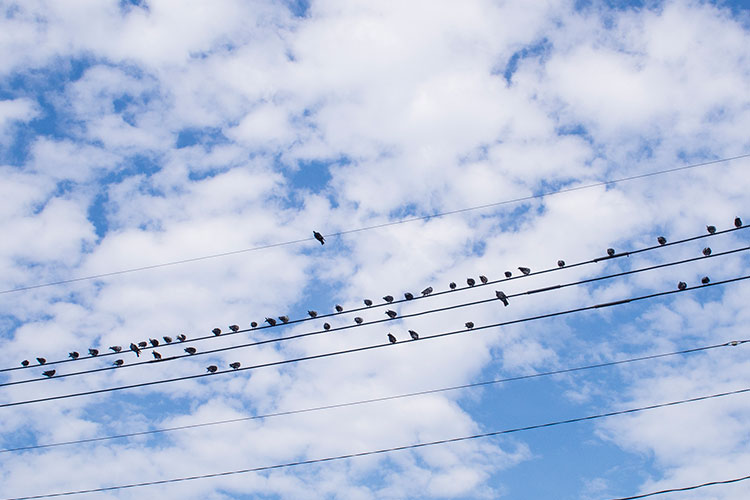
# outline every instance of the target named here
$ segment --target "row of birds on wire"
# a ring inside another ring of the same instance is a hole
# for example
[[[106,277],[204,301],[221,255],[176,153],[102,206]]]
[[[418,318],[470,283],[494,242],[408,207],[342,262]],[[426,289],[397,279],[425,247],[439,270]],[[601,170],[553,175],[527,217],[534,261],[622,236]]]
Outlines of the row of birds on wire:
[[[163,343],[156,339],[150,337],[148,341],[132,342],[128,349],[140,358],[141,349],[153,348],[178,342],[186,342],[187,334],[181,333],[174,338],[170,336],[162,336]],[[264,321],[271,327],[281,324],[286,324],[290,322],[290,318],[286,315],[278,316],[278,320],[272,317],[266,317]],[[505,306],[509,306],[509,298],[503,291],[495,290],[495,296]],[[420,292],[422,297],[428,296],[434,292],[433,286],[429,286]],[[114,355],[125,351],[121,345],[109,346]],[[617,255],[616,251],[609,247],[606,251],[607,256],[596,260],[611,258]],[[89,357],[98,357],[101,351],[95,348],[88,348]],[[519,266],[518,269],[522,275],[531,275],[531,268]],[[157,351],[152,349],[151,353],[155,361],[160,361],[164,357]],[[384,313],[394,320],[399,314],[395,311],[388,309]],[[189,355],[194,355],[198,350],[194,347],[190,346],[183,349]],[[68,356],[72,360],[80,359],[80,353],[76,351],[71,351]],[[387,304],[393,303],[396,299],[391,295],[386,295],[382,299]],[[477,286],[477,281],[470,276],[466,281],[469,287]],[[490,279],[481,274],[478,278],[482,285],[488,284]],[[709,234],[715,234],[717,230],[714,225],[707,225],[706,229]],[[405,291],[404,298],[407,302],[415,298],[414,294]],[[242,328],[238,325],[234,324],[228,327],[231,332],[236,333]],[[679,280],[677,290],[683,290],[687,289],[687,283]],[[666,245],[667,241],[665,237],[659,235],[656,241],[661,245]],[[398,341],[393,334],[388,333],[387,338],[392,345]],[[711,255],[712,251],[710,247],[705,247],[702,251],[703,255],[707,257]],[[313,319],[318,316],[318,312],[314,310],[308,310],[309,319]],[[56,374],[56,370],[43,371],[43,376],[52,377]],[[738,228],[742,227],[742,222],[739,216],[734,219],[734,226]],[[344,308],[337,303],[334,307],[335,313],[344,313]],[[359,316],[355,316],[353,321],[358,325],[364,324],[364,319]],[[117,367],[125,365],[124,359],[117,359],[112,364]],[[375,304],[371,299],[363,299],[364,306],[370,307]],[[416,341],[419,337],[417,332],[409,330],[410,338]],[[219,336],[223,333],[221,329],[217,327],[212,330],[213,336]],[[43,357],[36,357],[38,365],[44,365],[48,361]],[[211,365],[206,369],[211,373],[215,373],[219,368],[215,365]],[[236,371],[241,366],[239,362],[234,362],[228,365]],[[27,359],[21,362],[21,367],[28,367],[32,363]],[[708,284],[710,280],[708,276],[704,276],[701,280],[702,285]],[[454,282],[449,282],[449,290],[455,290],[458,285]],[[560,269],[566,266],[564,260],[558,260],[557,264]],[[258,328],[259,323],[253,320],[250,324],[251,329]],[[504,271],[505,278],[511,278],[514,274],[510,271]],[[325,322],[322,328],[326,331],[331,329],[330,323]],[[318,240],[324,243],[321,233],[314,232]],[[473,322],[468,322],[464,324],[469,330],[474,327]]]

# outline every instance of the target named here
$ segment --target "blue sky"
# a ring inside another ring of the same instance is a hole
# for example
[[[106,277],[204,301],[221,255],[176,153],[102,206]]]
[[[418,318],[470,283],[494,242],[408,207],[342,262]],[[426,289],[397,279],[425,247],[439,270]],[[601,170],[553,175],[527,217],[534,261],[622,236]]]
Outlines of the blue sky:
[[[264,2],[82,1],[68,4],[2,1],[0,102],[0,291],[307,238],[314,229],[328,234],[748,153],[750,37],[746,2],[461,2]],[[631,182],[338,236],[207,260],[1,295],[0,368],[17,367],[22,359],[64,359],[68,353],[186,332],[191,337],[284,314],[294,318],[380,299],[485,274],[493,280],[522,265],[537,270],[594,258],[611,246],[620,251],[702,234],[707,223],[727,230],[748,205],[747,158]],[[432,389],[725,342],[743,336],[749,285],[739,283],[607,309],[337,357],[119,392],[0,409],[0,448],[59,442]],[[748,378],[741,346],[693,355],[313,413],[152,436],[0,455],[0,499],[232,470],[410,444],[575,417],[736,389]],[[336,463],[108,493],[107,498],[154,496],[189,498],[549,498],[597,500],[745,475],[749,463],[746,395],[666,410]],[[468,319],[482,325],[672,289],[680,279],[694,286],[705,274],[715,281],[748,274],[748,257],[743,253],[511,300],[510,308],[494,303],[194,358],[0,388],[0,404],[205,372],[206,365],[255,364],[384,342],[389,330],[404,341],[410,328],[426,335],[458,328]],[[512,293],[700,255],[704,240],[631,257],[508,282],[502,290]],[[200,350],[308,331],[317,321],[195,343]],[[491,286],[396,306],[400,314],[495,296]],[[746,244],[742,230],[711,238],[715,253]],[[112,357],[59,364],[58,373],[109,365]],[[40,376],[42,367],[0,373],[0,384]],[[712,488],[712,499],[747,497],[747,485]],[[384,319],[383,308],[361,312],[366,321]],[[330,320],[334,327],[352,323],[351,315]],[[172,346],[159,349],[166,356],[183,352]]]

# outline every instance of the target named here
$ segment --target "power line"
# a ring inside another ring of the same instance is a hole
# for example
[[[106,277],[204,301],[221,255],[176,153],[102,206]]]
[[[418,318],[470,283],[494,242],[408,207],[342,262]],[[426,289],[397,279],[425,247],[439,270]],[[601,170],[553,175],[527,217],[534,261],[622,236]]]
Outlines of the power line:
[[[376,320],[355,325],[340,326],[326,330],[317,330],[289,336],[267,339],[260,341],[199,352],[193,355],[179,355],[159,360],[151,360],[132,363],[118,367],[104,367],[60,375],[56,378],[74,375],[92,373],[178,359],[192,356],[209,354],[287,340],[328,333],[351,328],[418,316],[460,307],[465,307],[495,301],[495,297],[441,308],[427,310],[386,319]],[[714,258],[749,250],[750,247],[742,247],[732,250],[713,253],[708,256],[702,256],[650,266],[643,268],[571,282],[509,295],[510,298],[574,286],[696,261],[708,258]],[[336,316],[340,317],[355,312],[383,307],[392,307],[396,304],[407,302],[407,298],[387,303],[364,307],[336,313],[318,315],[314,318],[304,318],[290,321],[277,326],[294,324]],[[422,299],[494,284],[525,277],[560,270],[565,268],[556,267],[527,275],[495,280],[474,287],[470,286],[436,292],[428,296],[416,297],[412,300]],[[603,260],[627,256],[666,246],[661,245],[623,252],[604,258],[596,258],[566,266],[570,268]],[[81,356],[75,359],[64,359],[46,362],[45,366],[115,355],[123,355],[122,353],[106,352],[95,356]],[[210,339],[217,339],[215,335],[193,338],[176,344],[162,344],[158,347],[170,349],[169,345],[178,345]],[[268,325],[221,334],[225,338],[232,335],[258,331],[273,327]],[[0,369],[0,373],[26,369],[37,368],[41,365],[29,365],[31,366],[11,367]],[[48,379],[37,378],[27,380],[2,383],[0,387]],[[685,239],[672,243],[677,244],[714,235],[710,234]],[[157,348],[148,345],[140,349],[144,351]],[[724,231],[722,233],[746,228],[750,226],[741,227]]]
[[[686,491],[698,489],[711,486],[735,483],[750,479],[750,475],[741,477],[726,480],[714,481],[704,483],[685,487],[671,488],[633,496],[623,497],[611,499],[609,500],[634,500],[668,493]]]
[[[64,399],[156,385],[217,375],[237,372],[331,357],[341,355],[406,344],[408,342],[400,342],[396,344],[382,343],[313,355],[258,364],[236,369],[222,370],[211,373],[204,373],[126,385],[67,394],[46,397],[0,404],[0,408]],[[638,301],[689,291],[717,286],[749,279],[749,275],[702,285],[661,292],[583,307],[533,316],[497,323],[446,332],[420,337],[420,341],[445,337],[453,335],[522,323],[535,320],[551,318],[589,310],[621,305]]]
[[[725,343],[686,349],[678,351],[643,356],[582,366],[537,373],[491,380],[440,388],[348,402],[244,417],[207,422],[107,436],[54,443],[42,444],[6,449],[0,449],[0,453],[7,453],[54,447],[88,443],[169,432],[225,424],[319,411],[406,398],[451,391],[544,377],[614,366],[678,355],[691,354],[729,346],[736,346],[750,343],[749,339],[725,342]]]
[[[329,237],[339,236],[396,225],[425,220],[517,203],[525,201],[597,187],[606,186],[624,182],[696,168],[724,163],[734,160],[750,157],[750,153],[741,155],[698,163],[631,176],[550,191],[541,192],[536,194],[492,203],[442,212],[430,215],[405,218],[393,221],[323,235]],[[313,237],[274,243],[237,250],[166,262],[157,264],[74,278],[2,290],[0,294],[5,294],[102,278],[195,262],[223,257],[305,242],[314,241]]]
[[[158,480],[104,487],[77,490],[11,498],[3,500],[32,500],[89,493],[111,491],[141,487],[168,484],[203,479],[266,471],[350,459],[359,457],[377,455],[407,450],[491,437],[570,424],[635,413],[707,400],[750,392],[750,387],[725,392],[674,401],[627,409],[520,427],[446,439],[380,449],[285,463],[280,464],[213,473]]]

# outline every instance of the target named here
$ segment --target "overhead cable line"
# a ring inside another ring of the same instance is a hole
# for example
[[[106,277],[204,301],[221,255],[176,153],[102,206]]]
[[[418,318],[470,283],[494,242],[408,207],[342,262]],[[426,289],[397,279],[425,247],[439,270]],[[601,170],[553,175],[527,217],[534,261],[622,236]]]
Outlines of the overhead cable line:
[[[294,358],[229,369],[165,379],[79,392],[5,403],[0,404],[1,408],[58,400],[150,386],[237,372],[331,357],[341,355],[378,349],[412,343],[407,341],[394,343],[389,342]],[[566,315],[579,312],[614,306],[690,291],[737,282],[750,279],[750,275],[746,275],[703,285],[655,293],[587,306],[496,323],[446,332],[420,337],[421,341],[505,326]]]
[[[567,419],[520,427],[432,441],[332,456],[243,469],[157,480],[103,487],[76,490],[10,498],[2,500],[32,500],[89,493],[102,492],[182,482],[203,479],[282,469],[299,466],[323,463],[343,460],[366,456],[380,455],[394,452],[479,439],[546,428],[575,423],[590,421],[622,415],[634,414],[646,411],[746,393],[750,392],[750,387],[740,389],[663,403]]]
[[[339,317],[361,311],[385,307],[392,307],[397,304],[443,295],[448,293],[459,292],[518,279],[576,267],[588,264],[641,253],[674,244],[678,244],[750,227],[748,224],[740,227],[684,239],[670,243],[618,253],[612,256],[594,258],[562,267],[556,267],[509,278],[493,280],[474,286],[469,286],[435,292],[426,296],[419,296],[409,300],[404,299],[327,314],[319,314],[314,317],[302,318],[275,325],[261,325],[257,327],[241,329],[222,333],[220,337],[208,335],[170,344],[160,344],[159,348],[167,348],[171,345],[180,345],[210,339],[224,338],[234,335],[258,331],[332,317]],[[283,341],[313,335],[321,334],[386,321],[443,311],[444,307],[387,319],[368,322],[358,325],[351,325],[264,340],[256,343],[245,344],[196,353],[195,355],[211,353],[274,342]],[[653,266],[554,286],[554,288],[563,288],[670,266],[682,264],[707,258],[717,257],[748,250],[750,247],[742,247],[737,249]],[[69,358],[45,362],[45,366],[124,354],[115,352],[103,352],[95,356],[80,356],[74,360]],[[40,365],[0,368],[0,373],[40,367]],[[107,367],[77,372],[81,374],[91,373],[113,369],[118,367]],[[464,303],[455,307],[463,307],[492,301],[496,299]],[[507,297],[510,298],[547,290],[533,290],[514,294]],[[125,365],[119,368],[144,365],[155,361],[144,361]],[[157,348],[154,346],[147,345],[139,349],[144,351]],[[190,356],[178,355],[160,361],[165,361]]]
[[[655,354],[556,370],[477,382],[453,386],[347,402],[257,415],[164,428],[114,435],[83,439],[54,443],[40,444],[14,448],[0,449],[0,453],[8,453],[63,446],[96,442],[162,433],[255,420],[340,408],[387,401],[445,392],[531,379],[621,365],[642,361],[653,360],[673,356],[691,354],[707,351],[723,347],[736,346],[750,343],[750,339],[743,339],[717,344],[664,353]]]
[[[450,310],[498,301],[497,297],[483,299],[400,315],[393,318],[389,317],[358,324],[351,324],[287,336],[261,340],[248,343],[200,351],[192,354],[182,354],[150,360],[139,361],[118,366],[107,366],[74,372],[58,374],[55,379],[73,376],[82,375],[146,365],[151,365],[179,359],[223,352],[272,343],[297,339],[317,335],[334,333],[339,331],[392,321],[400,320]],[[632,270],[545,287],[506,295],[507,299],[551,291],[643,272],[701,260],[708,258],[714,258],[750,250],[750,246],[698,257],[669,262]],[[0,387],[24,384],[33,382],[50,380],[47,376],[0,383]],[[68,362],[74,360],[68,359],[58,362],[49,362],[42,366],[48,366],[63,362]],[[43,365],[35,365],[28,368],[37,368]],[[160,346],[169,348],[170,344]],[[145,352],[149,347],[140,349]]]
[[[711,486],[722,485],[740,482],[750,479],[750,475],[726,480],[713,481],[690,486],[673,488],[660,490],[642,494],[632,496],[609,499],[607,500],[634,500],[663,494],[694,490]]]
[[[650,172],[646,173],[555,190],[545,191],[531,195],[470,207],[447,211],[429,215],[404,218],[398,220],[322,235],[326,237],[341,236],[354,233],[407,223],[425,220],[517,203],[545,197],[635,180],[707,166],[716,165],[739,159],[750,157],[750,153],[746,154]],[[237,250],[213,254],[109,272],[62,280],[1,290],[0,294],[5,294],[108,277],[195,262],[245,253],[306,242],[315,241],[313,237],[305,238],[263,245]]]

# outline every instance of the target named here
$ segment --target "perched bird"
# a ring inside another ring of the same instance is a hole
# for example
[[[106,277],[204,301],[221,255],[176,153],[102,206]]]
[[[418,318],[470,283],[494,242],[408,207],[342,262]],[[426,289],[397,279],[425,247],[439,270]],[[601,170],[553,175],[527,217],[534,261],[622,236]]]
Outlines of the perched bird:
[[[29,366],[30,363],[29,360],[23,360],[21,363],[22,366],[25,367]]]
[[[480,281],[484,284],[487,284],[489,280],[488,279],[486,276],[482,275],[479,276]]]
[[[506,271],[505,270],[504,275],[506,278],[510,278],[512,275],[511,271]]]
[[[474,327],[474,323],[470,321],[468,322],[466,322],[465,325],[468,329],[472,329]]]
[[[336,312],[340,313],[344,311],[343,307],[342,306],[337,304],[335,307]]]
[[[472,278],[467,278],[466,283],[467,281],[468,286],[473,287],[475,284],[476,283],[474,279]]]
[[[230,325],[229,328],[232,332],[236,332],[239,331],[240,327],[238,325],[234,324],[232,325]]]
[[[433,288],[431,286],[426,288],[421,292],[422,294],[422,296],[426,296],[432,293],[433,292]]]
[[[449,287],[451,290],[455,290],[457,286],[455,282],[451,282],[449,285]]]
[[[113,362],[113,365],[118,367],[123,365],[124,364],[124,360],[122,359],[118,359]]]
[[[357,324],[362,324],[363,322],[363,318],[359,317],[355,317],[354,320]]]
[[[186,341],[187,337],[185,334],[181,334],[177,336],[177,339],[181,342],[182,342]]]
[[[373,305],[373,304],[372,300],[368,299],[364,299],[364,304],[369,307]]]
[[[383,300],[388,303],[392,303],[394,301],[394,297],[390,295],[387,295],[383,297]]]
[[[258,325],[258,323],[254,321],[253,320],[250,324],[251,328],[256,328]]]
[[[312,310],[308,310],[308,315],[312,318],[316,318],[318,314],[316,311]]]
[[[607,255],[610,256],[610,257],[615,255],[615,250],[612,248],[608,248],[606,251]]]
[[[313,231],[313,234],[316,240],[317,240],[323,245],[325,244],[325,240],[322,234],[316,231]]]
[[[517,268],[525,275],[529,275],[531,272],[530,268],[522,267]]]
[[[74,360],[78,358],[80,356],[78,352],[74,351],[69,353],[69,357]]]
[[[229,366],[234,370],[236,370],[240,368],[241,364],[240,362],[234,362],[229,364]]]
[[[661,245],[665,245],[667,242],[666,238],[662,236],[658,236],[657,238],[657,242]]]
[[[418,340],[419,338],[419,336],[417,332],[413,330],[408,330],[408,332],[413,340]]]
[[[709,234],[715,234],[716,232],[716,227],[712,225],[707,225],[706,228]]]
[[[149,341],[152,346],[155,347],[159,346],[159,342],[157,339],[149,338]]]
[[[156,351],[155,350],[151,352],[153,356],[156,360],[160,360],[162,359],[162,355]]]
[[[36,359],[40,365],[44,365],[46,363],[46,359],[42,357],[37,357]]]
[[[289,317],[285,315],[281,315],[283,316],[279,316],[279,319],[285,324],[289,322]]]
[[[197,351],[197,349],[193,347],[188,347],[183,350],[190,355],[192,355],[196,353]]]
[[[219,368],[215,365],[210,365],[207,367],[207,371],[210,373],[215,373],[218,369]]]
[[[397,339],[390,333],[388,333],[388,338],[389,342],[393,344],[397,342]]]
[[[163,336],[163,340],[168,344],[172,342],[173,341],[172,337],[168,336]]]
[[[88,349],[89,355],[93,357],[98,356],[99,352],[99,350],[98,349],[90,348]]]
[[[276,320],[272,318],[267,318],[269,317],[265,318],[265,321],[269,323],[270,326],[275,326],[276,324]]]
[[[736,217],[734,220],[734,224],[736,228],[738,228],[742,227],[742,222],[740,217]]]
[[[685,282],[681,281],[678,284],[678,289],[681,290],[685,290],[687,288],[687,284]]]
[[[326,322],[323,326],[324,330],[330,330],[331,326],[330,324]]]
[[[212,333],[216,336],[222,335],[221,334],[222,332],[220,328],[217,327],[217,328],[212,329]]]
[[[142,341],[138,343],[138,346],[141,348],[146,348],[148,344],[146,341]]]
[[[710,247],[705,247],[702,251],[702,252],[704,256],[710,256],[712,252],[712,251]]]
[[[140,355],[140,349],[135,343],[131,343],[129,347],[130,347],[130,350],[134,352],[138,358]]]
[[[414,298],[413,294],[409,292],[405,292],[404,295],[405,299],[408,300],[412,300]]]
[[[121,346],[110,346],[109,349],[116,353],[117,353],[121,352],[122,348]]]
[[[56,371],[56,370],[52,370],[45,371],[44,370],[43,375],[49,378],[55,375]]]
[[[502,291],[496,291],[496,297],[503,302],[504,306],[508,307],[509,301],[507,295]]]
[[[704,285],[709,283],[710,281],[709,277],[708,276],[704,276],[701,280],[701,283],[704,284]]]
[[[563,266],[564,268],[565,264],[564,260],[558,260],[557,263],[558,267],[562,268]]]
[[[385,313],[387,315],[392,319],[397,317],[397,313],[394,311],[390,310],[386,310]]]

